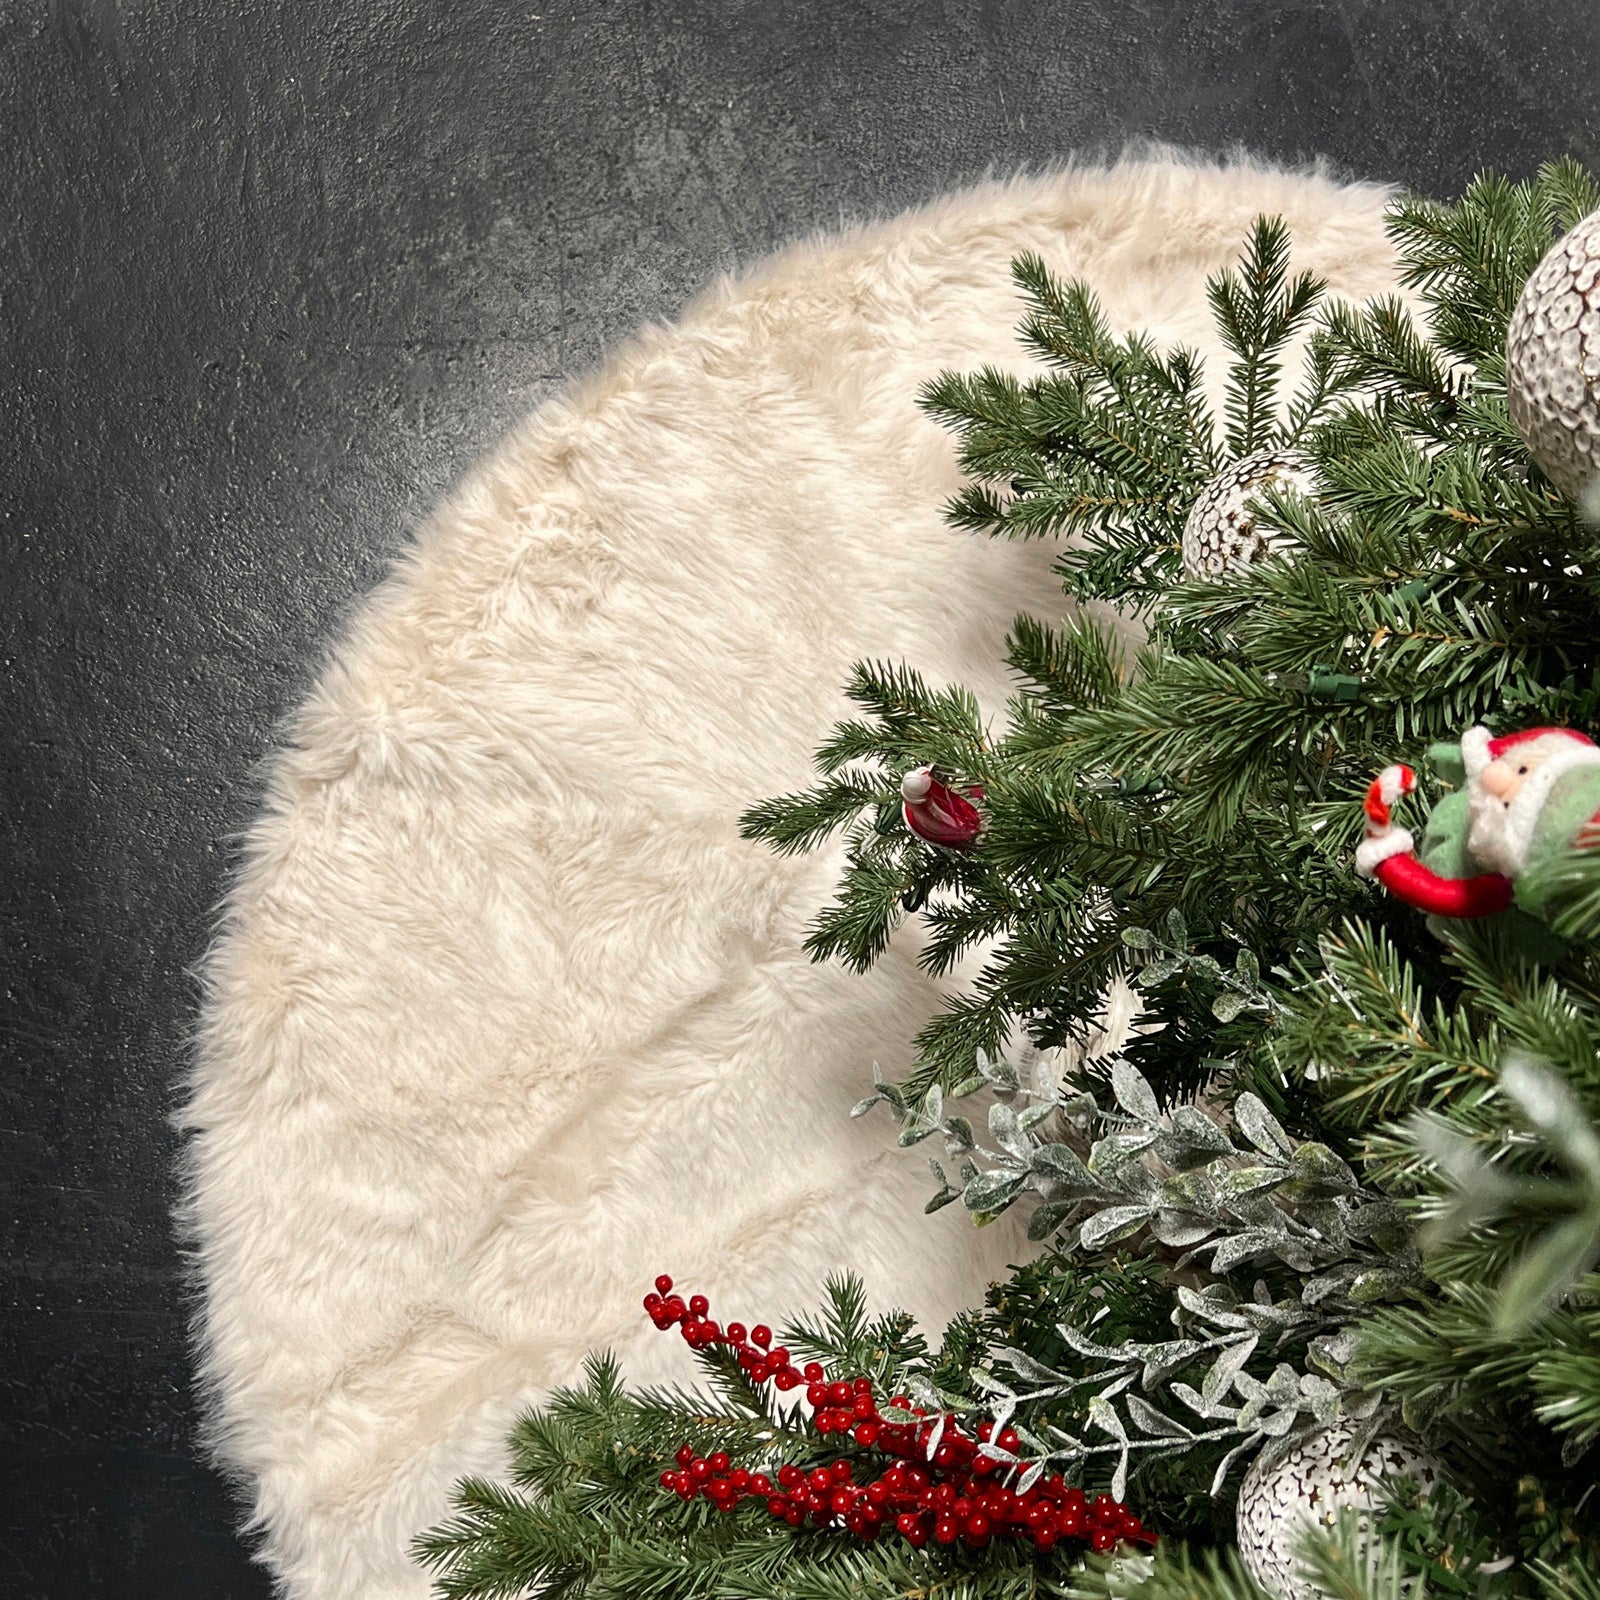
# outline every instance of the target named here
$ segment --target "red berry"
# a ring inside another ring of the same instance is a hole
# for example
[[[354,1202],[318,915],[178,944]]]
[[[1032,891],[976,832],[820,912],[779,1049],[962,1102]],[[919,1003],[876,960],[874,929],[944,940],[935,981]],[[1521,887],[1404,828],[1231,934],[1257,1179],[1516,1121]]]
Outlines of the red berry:
[[[735,1344],[742,1344],[747,1336],[747,1329],[742,1323],[730,1322],[726,1331],[728,1339]]]
[[[730,1458],[726,1451],[716,1451],[707,1460],[712,1471],[719,1474],[727,1471],[730,1463]]]
[[[675,1459],[680,1468],[688,1468],[694,1457],[694,1452],[691,1446],[685,1444],[675,1453]]]
[[[741,1467],[733,1470],[729,1476],[729,1481],[735,1490],[742,1493],[751,1487],[752,1481],[751,1475],[747,1469]]]
[[[826,1406],[829,1396],[827,1385],[817,1382],[813,1382],[808,1385],[806,1396],[807,1401],[814,1409]]]
[[[786,1489],[792,1489],[804,1482],[805,1476],[801,1469],[791,1464],[786,1463],[779,1467],[777,1477],[779,1484]]]
[[[804,1520],[806,1513],[799,1507],[791,1504],[785,1512],[785,1520],[792,1526],[798,1527]]]
[[[833,1485],[833,1476],[826,1467],[817,1467],[808,1476],[808,1481],[812,1489],[820,1493],[830,1490]]]
[[[703,1484],[712,1474],[712,1468],[710,1462],[703,1458],[694,1458],[690,1463],[688,1469],[691,1478],[698,1484]]]
[[[772,1338],[771,1329],[762,1324],[757,1324],[750,1331],[750,1337],[753,1343],[763,1348],[770,1345]]]
[[[676,1493],[685,1500],[692,1500],[697,1492],[697,1487],[688,1474],[679,1474],[673,1487]]]
[[[809,1383],[814,1383],[822,1381],[825,1375],[823,1367],[818,1363],[813,1361],[805,1364],[802,1370],[803,1377]]]
[[[686,1313],[685,1302],[678,1295],[672,1295],[664,1301],[663,1309],[670,1321],[675,1322],[681,1321]]]
[[[704,1317],[709,1309],[709,1300],[704,1294],[695,1294],[689,1299],[688,1306],[690,1313],[696,1317]]]
[[[1056,1533],[1048,1527],[1042,1527],[1033,1535],[1036,1548],[1043,1553],[1047,1553],[1054,1548],[1056,1541]]]
[[[937,1541],[943,1544],[953,1543],[959,1535],[960,1530],[956,1522],[949,1518],[940,1518],[935,1522],[934,1536]]]
[[[857,1394],[854,1398],[850,1408],[855,1416],[863,1418],[870,1417],[876,1414],[876,1406],[875,1402],[870,1394]]]
[[[803,1380],[799,1374],[788,1368],[783,1368],[776,1373],[774,1379],[776,1386],[781,1390],[786,1392],[800,1385]]]
[[[656,1291],[664,1297],[669,1294],[673,1287],[673,1280],[669,1275],[661,1274],[654,1279]]]
[[[757,1472],[750,1477],[750,1491],[757,1496],[768,1496],[772,1491],[772,1484],[770,1478],[765,1474]]]
[[[974,1541],[980,1541],[988,1538],[992,1527],[991,1519],[981,1512],[975,1512],[966,1521],[966,1533],[968,1538]]]
[[[872,1421],[864,1421],[857,1424],[853,1430],[853,1436],[856,1442],[864,1448],[870,1448],[877,1442],[880,1431],[879,1425]]]
[[[1118,1542],[1116,1534],[1107,1529],[1102,1528],[1095,1530],[1090,1539],[1091,1548],[1095,1551],[1102,1553],[1112,1550]]]
[[[770,1365],[776,1368],[785,1368],[789,1366],[791,1361],[790,1352],[785,1348],[780,1346],[772,1350],[767,1358]]]
[[[788,1509],[788,1502],[784,1497],[775,1496],[768,1499],[767,1508],[770,1515],[775,1518],[783,1517]]]
[[[1014,1453],[1020,1445],[1020,1437],[1014,1429],[1008,1427],[999,1434],[997,1442],[1002,1449],[1008,1452]]]
[[[660,1476],[660,1480],[661,1487],[670,1489],[675,1486],[678,1474],[669,1470],[663,1472]]]
[[[849,1482],[853,1475],[853,1470],[850,1462],[841,1458],[832,1463],[830,1471],[834,1481]]]

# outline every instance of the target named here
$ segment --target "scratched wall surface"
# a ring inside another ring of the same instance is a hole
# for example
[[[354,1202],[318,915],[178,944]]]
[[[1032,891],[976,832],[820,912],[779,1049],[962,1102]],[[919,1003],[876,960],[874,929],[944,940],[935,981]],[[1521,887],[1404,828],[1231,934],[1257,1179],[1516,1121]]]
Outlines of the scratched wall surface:
[[[238,1510],[194,1450],[179,1258],[168,1229],[175,1145],[165,1121],[193,1012],[191,977],[262,756],[352,600],[374,581],[419,514],[504,427],[643,318],[668,318],[706,277],[804,231],[912,203],[984,172],[1151,136],[1211,148],[1238,143],[1280,159],[1323,153],[1344,169],[1446,194],[1486,163],[1520,174],[1566,150],[1600,165],[1600,10],[1589,0],[998,0],[972,5],[916,0],[585,0],[206,0],[16,0],[0,14],[5,248],[0,254],[3,428],[0,738],[6,742],[0,916],[6,939],[0,1180],[6,1187],[5,1318],[0,1344],[0,1512],[10,1591],[35,1597],[264,1596],[268,1586],[232,1533]]]

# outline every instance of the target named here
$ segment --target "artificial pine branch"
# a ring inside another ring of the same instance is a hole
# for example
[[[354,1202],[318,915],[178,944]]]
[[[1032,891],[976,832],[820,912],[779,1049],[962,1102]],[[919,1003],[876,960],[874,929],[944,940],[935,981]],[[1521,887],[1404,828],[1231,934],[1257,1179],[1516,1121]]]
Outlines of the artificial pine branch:
[[[901,1143],[942,1140],[930,1210],[961,1199],[980,1222],[1027,1202],[1042,1250],[931,1349],[902,1318],[869,1318],[849,1285],[791,1336],[834,1371],[915,1385],[957,1417],[1001,1403],[1039,1458],[1073,1462],[1088,1488],[1130,1485],[1167,1535],[1158,1552],[1080,1570],[998,1547],[935,1558],[886,1538],[871,1545],[675,1502],[658,1476],[682,1444],[759,1452],[799,1436],[735,1368],[707,1365],[711,1395],[628,1393],[605,1363],[523,1425],[512,1449],[524,1494],[464,1484],[455,1519],[419,1545],[450,1598],[544,1592],[593,1600],[1030,1600],[1045,1594],[1109,1600],[1261,1600],[1230,1552],[1229,1451],[1345,1414],[1396,1416],[1423,1433],[1459,1482],[1423,1500],[1397,1489],[1368,1554],[1348,1529],[1306,1554],[1322,1590],[1356,1600],[1455,1595],[1481,1600],[1600,1600],[1594,1463],[1600,1415],[1600,849],[1543,867],[1556,942],[1535,960],[1490,925],[1439,935],[1351,872],[1365,787],[1379,769],[1478,723],[1600,727],[1600,535],[1529,461],[1505,405],[1504,335],[1521,283],[1558,233],[1600,201],[1587,173],[1559,162],[1524,184],[1481,177],[1458,202],[1399,201],[1389,224],[1413,302],[1327,303],[1275,219],[1257,222],[1235,268],[1207,287],[1229,362],[1219,427],[1195,355],[1112,330],[1093,292],[1026,256],[1014,268],[1037,375],[943,374],[922,401],[954,434],[968,484],[947,508],[954,526],[993,536],[1057,539],[1064,614],[1016,620],[1006,650],[1018,687],[1002,718],[899,663],[863,663],[845,691],[857,710],[819,750],[812,786],[750,808],[743,831],[789,853],[844,838],[845,877],[807,944],[814,955],[870,967],[909,917],[923,920],[922,966],[939,976],[974,954],[976,971],[919,1034],[912,1075],[874,1091],[899,1115]],[[1271,552],[1212,583],[1181,578],[1183,518],[1221,466],[1258,449],[1298,452],[1315,492],[1268,485],[1253,504]],[[900,777],[924,766],[955,788],[981,784],[985,829],[968,849],[931,844],[904,826]],[[1105,997],[1119,981],[1136,988],[1142,1016],[1118,1054],[1099,1048]],[[1020,1035],[1025,1060],[1055,1073],[1047,1091],[1006,1060]],[[1448,790],[1449,776],[1425,774],[1412,821]],[[1123,647],[1107,613],[1145,632],[1142,648]]]

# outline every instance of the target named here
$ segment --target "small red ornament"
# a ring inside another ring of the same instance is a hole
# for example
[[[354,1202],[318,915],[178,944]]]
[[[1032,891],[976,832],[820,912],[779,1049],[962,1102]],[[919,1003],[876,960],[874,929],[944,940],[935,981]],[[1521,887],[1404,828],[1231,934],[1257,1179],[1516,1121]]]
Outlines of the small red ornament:
[[[951,848],[967,848],[976,840],[983,828],[983,818],[971,801],[983,799],[982,786],[972,786],[962,793],[940,782],[934,775],[934,768],[925,766],[908,771],[901,780],[902,809],[906,825],[918,836],[932,843]]]

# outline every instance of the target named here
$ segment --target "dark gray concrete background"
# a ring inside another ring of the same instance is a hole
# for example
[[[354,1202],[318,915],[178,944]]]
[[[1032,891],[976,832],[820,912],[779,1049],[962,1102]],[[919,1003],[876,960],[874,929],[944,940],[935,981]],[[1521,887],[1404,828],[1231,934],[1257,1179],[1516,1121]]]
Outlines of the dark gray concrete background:
[[[1208,149],[1236,143],[1280,159],[1327,155],[1342,169],[1447,195],[1486,163],[1518,175],[1565,151],[1600,165],[1600,11],[1591,0],[1001,0],[975,6],[894,0],[725,3],[261,0],[16,0],[0,12],[5,247],[0,259],[3,595],[3,1067],[6,1316],[0,1346],[4,1590],[33,1599],[265,1595],[232,1529],[238,1512],[195,1452],[179,1259],[169,1231],[174,1141],[165,1122],[191,1030],[194,963],[253,792],[253,770],[353,600],[376,579],[419,515],[505,427],[644,318],[669,318],[707,277],[807,230],[902,207],[980,174],[1150,135]]]

